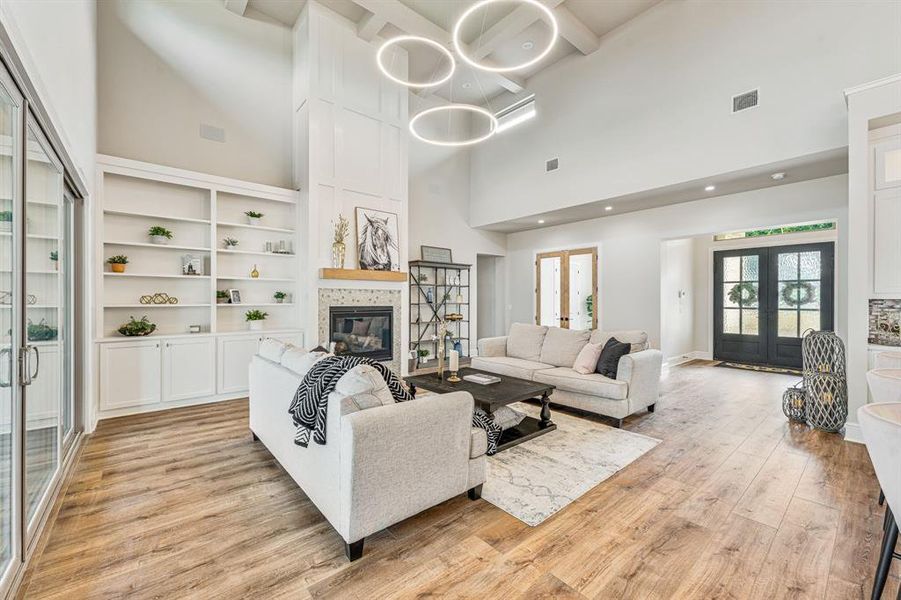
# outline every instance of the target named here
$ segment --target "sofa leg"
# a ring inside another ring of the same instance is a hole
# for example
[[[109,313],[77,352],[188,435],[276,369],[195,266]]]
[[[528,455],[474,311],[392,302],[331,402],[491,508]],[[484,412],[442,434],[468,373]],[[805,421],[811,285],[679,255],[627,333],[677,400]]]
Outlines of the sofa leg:
[[[648,406],[648,411],[649,413],[653,413],[655,412],[656,404],[650,404],[652,405]]]
[[[252,440],[252,441],[256,442],[259,441],[259,438],[256,433],[251,430]]]
[[[352,543],[345,543],[345,552],[348,559],[351,562],[355,561],[362,557],[365,538],[364,538]]]
[[[624,419],[620,418],[618,419],[614,418],[613,421],[613,427],[620,429],[621,429],[623,425]]]
[[[469,499],[474,501],[481,498],[482,489],[483,485],[479,484],[473,488],[469,489],[467,493]]]

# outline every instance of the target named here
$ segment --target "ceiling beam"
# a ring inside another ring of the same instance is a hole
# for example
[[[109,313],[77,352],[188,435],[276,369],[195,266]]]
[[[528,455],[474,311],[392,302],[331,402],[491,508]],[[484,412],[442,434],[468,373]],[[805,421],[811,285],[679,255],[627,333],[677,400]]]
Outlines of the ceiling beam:
[[[446,45],[451,45],[452,34],[412,9],[403,4],[398,0],[352,0],[358,5],[408,34],[421,36],[432,39]],[[492,80],[507,90],[513,93],[520,93],[526,87],[523,79],[510,74],[480,71],[479,76]]]
[[[224,0],[224,4],[226,9],[240,16],[243,16],[246,10],[249,0]]]
[[[558,23],[560,36],[564,38],[584,55],[588,55],[596,51],[600,46],[600,39],[565,6],[561,5],[556,7],[553,11]]]
[[[366,41],[372,41],[382,28],[387,24],[387,20],[373,13],[371,13],[363,17],[357,25],[357,33],[359,37]]]

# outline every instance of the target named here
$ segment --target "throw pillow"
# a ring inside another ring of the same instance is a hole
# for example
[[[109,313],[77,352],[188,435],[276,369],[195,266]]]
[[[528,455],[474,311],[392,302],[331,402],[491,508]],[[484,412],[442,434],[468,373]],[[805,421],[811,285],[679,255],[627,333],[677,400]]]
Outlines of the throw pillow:
[[[391,393],[380,373],[374,368],[368,365],[358,365],[347,372],[337,382],[335,392],[349,399],[352,406],[357,410],[363,410],[379,406],[387,406],[395,403]]]
[[[580,351],[573,364],[573,369],[580,374],[588,374],[596,372],[598,364],[603,348],[600,344],[594,344],[588,343]]]
[[[274,338],[265,338],[260,346],[258,354],[264,358],[276,363],[279,363],[284,353],[293,346],[284,343]]]
[[[605,345],[601,352],[596,368],[596,372],[611,379],[615,379],[617,375],[618,363],[621,357],[629,353],[631,345],[627,343],[620,342],[615,338],[610,338]]]

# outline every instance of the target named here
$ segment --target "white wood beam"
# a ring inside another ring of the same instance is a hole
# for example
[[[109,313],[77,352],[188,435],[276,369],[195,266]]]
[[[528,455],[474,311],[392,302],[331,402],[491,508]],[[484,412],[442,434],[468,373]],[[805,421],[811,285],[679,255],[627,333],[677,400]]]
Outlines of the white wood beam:
[[[387,20],[373,13],[371,13],[361,19],[361,20],[357,25],[357,32],[358,36],[366,41],[372,41],[381,29],[387,24]]]
[[[246,10],[249,0],[224,0],[224,4],[226,9],[240,16],[243,16]]]
[[[490,55],[505,43],[513,39],[541,18],[541,14],[535,7],[523,5],[518,7],[491,27],[470,44],[475,60],[480,60]],[[561,4],[565,0],[544,0],[543,4],[552,10]]]
[[[352,0],[358,5],[401,30],[409,34],[430,38],[443,44],[450,45],[452,34],[412,9],[403,4],[398,0]],[[526,83],[520,78],[511,74],[482,72],[479,75],[491,80],[513,93],[520,93],[524,88]]]
[[[579,50],[583,55],[588,55],[596,51],[600,46],[600,39],[567,8],[563,5],[559,5],[553,11],[558,23],[560,36],[562,37]]]

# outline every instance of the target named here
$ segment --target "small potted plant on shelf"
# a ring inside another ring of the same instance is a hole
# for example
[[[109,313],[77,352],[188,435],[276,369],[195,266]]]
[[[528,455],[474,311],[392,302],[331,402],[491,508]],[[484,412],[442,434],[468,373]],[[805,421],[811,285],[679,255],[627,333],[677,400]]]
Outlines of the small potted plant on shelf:
[[[261,330],[263,326],[263,322],[269,314],[258,309],[253,309],[245,312],[245,318],[248,324],[248,329],[255,331]]]
[[[250,210],[243,213],[247,216],[248,224],[254,226],[258,226],[262,217],[264,216],[263,213],[258,212]]]
[[[240,242],[235,238],[230,237],[226,237],[223,241],[226,250],[230,250],[235,248]]]
[[[417,355],[421,364],[427,363],[430,352],[428,349],[421,348],[417,350]]]
[[[161,226],[153,226],[148,230],[148,234],[152,243],[157,244],[166,244],[173,238],[173,233],[169,230]]]
[[[118,331],[121,335],[130,337],[143,336],[147,336],[154,332],[156,328],[156,324],[150,322],[147,316],[143,316],[140,320],[136,320],[132,315],[129,321],[121,326]]]
[[[11,232],[12,228],[12,224],[13,214],[11,211],[0,211],[0,231],[5,232]]]
[[[229,295],[227,291],[223,290],[217,290],[216,295],[216,300],[217,304],[225,304],[229,303]]]
[[[108,258],[106,262],[110,265],[111,271],[115,273],[124,273],[128,262],[128,257],[123,255],[116,255]]]
[[[58,270],[58,263],[59,255],[57,250],[56,250],[49,252],[49,257],[51,261],[53,264],[54,270]]]
[[[27,337],[28,341],[47,341],[56,340],[58,335],[58,328],[47,324],[45,320],[41,319],[39,323],[35,324],[28,318],[27,329]]]
[[[273,295],[274,300],[275,299],[276,304],[282,304],[287,297],[286,293],[282,291],[276,291]]]

